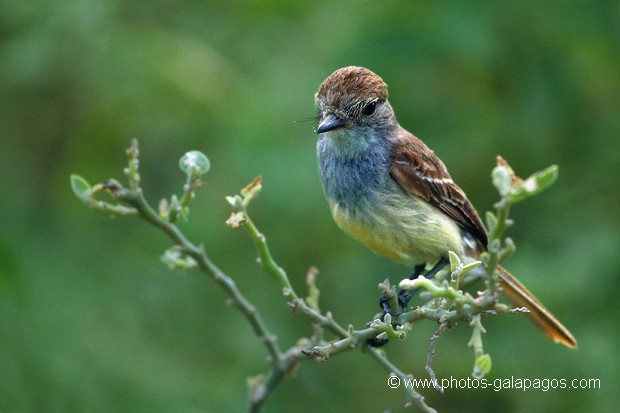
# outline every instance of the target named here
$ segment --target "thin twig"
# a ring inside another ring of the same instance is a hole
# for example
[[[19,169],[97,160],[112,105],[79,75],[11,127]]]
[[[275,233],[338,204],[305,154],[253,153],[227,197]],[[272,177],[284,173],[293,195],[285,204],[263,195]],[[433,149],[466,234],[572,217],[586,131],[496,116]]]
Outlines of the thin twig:
[[[427,405],[424,397],[413,388],[412,383],[412,376],[404,373],[388,360],[386,356],[378,349],[373,347],[368,347],[368,354],[386,371],[390,374],[398,377],[400,385],[399,385],[405,393],[407,402],[406,406],[410,405],[414,402],[421,408],[423,412],[430,413],[436,413],[436,410]]]
[[[452,326],[449,323],[445,322],[440,324],[438,328],[431,338],[429,348],[427,355],[427,359],[425,369],[429,376],[436,390],[443,394],[444,391],[443,387],[439,384],[434,371],[431,366],[432,360],[435,354],[435,347],[437,339],[446,331]]]

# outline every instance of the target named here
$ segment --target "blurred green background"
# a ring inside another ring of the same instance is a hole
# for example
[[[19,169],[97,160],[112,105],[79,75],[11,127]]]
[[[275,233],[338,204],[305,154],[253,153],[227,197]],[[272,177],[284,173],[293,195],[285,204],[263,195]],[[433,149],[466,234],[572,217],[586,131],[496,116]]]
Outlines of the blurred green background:
[[[551,164],[560,165],[560,177],[554,188],[513,209],[516,225],[510,232],[519,249],[507,265],[570,328],[580,343],[575,352],[543,339],[521,316],[486,317],[484,343],[494,362],[490,378],[600,378],[601,389],[535,391],[449,390],[443,395],[423,389],[428,403],[442,411],[537,411],[554,412],[611,411],[618,403],[620,255],[617,250],[620,237],[620,4],[616,1],[393,2],[273,1],[61,1],[0,2],[0,190],[0,412],[185,412],[240,411],[246,407],[246,378],[266,371],[265,351],[239,313],[225,305],[226,296],[211,280],[196,272],[172,273],[158,259],[169,243],[162,233],[138,220],[110,218],[85,208],[70,192],[69,175],[77,172],[94,184],[112,176],[121,179],[130,138],[140,139],[143,186],[151,203],[180,190],[184,178],[176,164],[183,153],[194,148],[208,154],[213,166],[192,208],[191,222],[180,226],[191,239],[200,244],[260,310],[285,349],[311,330],[307,323],[289,312],[274,283],[256,267],[254,250],[244,231],[225,227],[230,208],[223,199],[262,174],[265,188],[250,212],[268,239],[274,255],[302,294],[306,270],[313,264],[320,268],[321,305],[343,323],[361,327],[377,309],[377,284],[387,276],[396,281],[410,271],[386,261],[347,237],[333,224],[322,192],[316,167],[313,96],[322,80],[339,67],[354,64],[368,67],[386,79],[399,122],[424,140],[440,157],[480,211],[488,210],[497,198],[489,178],[496,154],[502,154],[522,177]],[[387,388],[387,374],[368,358],[350,352],[321,363],[304,363],[295,378],[278,387],[264,411],[286,412],[303,405],[306,412],[402,410],[403,393]],[[434,366],[439,378],[468,378],[473,362],[468,326],[459,325],[439,339]],[[392,362],[418,377],[427,377],[423,367],[434,324],[420,323],[408,339],[385,347]]]

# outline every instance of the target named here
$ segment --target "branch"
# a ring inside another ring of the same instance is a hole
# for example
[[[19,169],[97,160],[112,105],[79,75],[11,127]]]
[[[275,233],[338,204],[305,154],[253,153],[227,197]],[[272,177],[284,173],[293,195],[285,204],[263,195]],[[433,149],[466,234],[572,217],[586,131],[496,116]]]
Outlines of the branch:
[[[241,292],[233,279],[216,266],[206,254],[203,247],[190,242],[172,221],[176,216],[163,211],[159,214],[148,204],[139,185],[138,160],[139,150],[135,139],[127,152],[129,156],[129,166],[125,170],[131,189],[123,187],[118,181],[112,180],[91,187],[84,179],[76,175],[71,176],[72,187],[77,196],[89,206],[100,211],[125,216],[138,216],[164,232],[173,241],[176,251],[181,255],[176,258],[181,260],[183,256],[190,256],[197,267],[220,285],[227,294],[234,305],[246,318],[259,340],[265,347],[270,357],[272,369],[264,391],[260,388],[257,394],[252,396],[252,406],[259,406],[279,381],[293,370],[300,358],[299,353],[295,356],[288,352],[282,352],[275,336],[271,333],[257,310]],[[188,181],[183,189],[186,193],[178,205],[186,209],[193,196],[193,190],[200,186],[197,179],[205,170],[197,170],[192,167],[188,173]],[[96,199],[97,194],[106,192],[121,204],[114,204]]]
[[[259,264],[280,286],[285,302],[292,311],[310,321],[313,327],[312,338],[301,337],[291,348],[283,351],[258,311],[238,288],[233,278],[226,274],[213,263],[202,246],[189,241],[175,223],[179,219],[188,220],[189,208],[197,190],[203,185],[201,178],[210,168],[209,160],[200,152],[192,151],[182,156],[179,166],[186,175],[182,196],[161,200],[158,211],[151,207],[144,197],[140,184],[138,144],[135,140],[127,151],[129,159],[128,166],[124,171],[128,181],[128,188],[113,179],[92,186],[81,176],[71,175],[71,184],[74,192],[88,207],[113,215],[142,218],[166,234],[175,245],[164,253],[162,260],[171,268],[195,268],[206,274],[222,287],[234,305],[245,317],[269,355],[270,368],[267,374],[255,376],[247,381],[250,389],[249,411],[258,412],[277,386],[294,372],[301,362],[308,359],[321,360],[352,350],[359,350],[372,358],[387,372],[403,382],[413,379],[389,361],[383,351],[368,345],[369,340],[404,340],[410,331],[413,323],[429,319],[440,325],[431,339],[425,368],[437,390],[441,391],[431,366],[437,340],[447,329],[461,321],[468,321],[473,330],[469,345],[474,349],[475,362],[472,376],[479,379],[491,369],[491,357],[483,352],[481,315],[524,311],[510,308],[498,302],[496,267],[514,251],[514,245],[510,239],[502,240],[503,233],[513,223],[507,218],[511,205],[539,192],[551,185],[557,176],[557,167],[551,167],[523,181],[516,177],[506,162],[498,157],[498,165],[493,172],[493,180],[502,198],[496,205],[497,215],[489,212],[486,216],[490,232],[488,253],[483,256],[487,273],[486,289],[473,296],[461,288],[481,278],[480,271],[472,271],[480,262],[464,265],[456,254],[451,253],[449,278],[445,272],[440,272],[434,279],[418,278],[399,282],[402,289],[423,289],[420,295],[429,299],[428,303],[396,315],[380,314],[358,331],[351,324],[347,327],[336,321],[330,312],[322,313],[318,302],[320,293],[316,283],[318,270],[311,268],[307,275],[308,297],[304,299],[294,289],[286,273],[273,258],[265,238],[248,214],[248,206],[259,194],[262,188],[261,177],[257,178],[237,195],[226,197],[233,210],[227,224],[232,228],[245,227],[256,249]],[[416,404],[423,412],[435,412],[425,402],[424,397],[410,386],[401,386],[405,393],[406,405]],[[389,308],[398,308],[396,289],[387,280],[378,286]],[[336,336],[332,341],[324,341],[324,330]],[[111,196],[113,203],[99,198],[104,194]]]

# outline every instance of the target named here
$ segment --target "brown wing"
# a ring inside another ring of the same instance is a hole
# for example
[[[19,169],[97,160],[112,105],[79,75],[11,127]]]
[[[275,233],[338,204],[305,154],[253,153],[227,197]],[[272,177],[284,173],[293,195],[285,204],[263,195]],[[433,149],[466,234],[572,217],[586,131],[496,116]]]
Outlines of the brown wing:
[[[405,133],[409,136],[404,143],[397,144],[393,150],[391,162],[391,172],[399,184],[409,192],[426,200],[450,217],[462,228],[478,240],[486,250],[488,239],[487,233],[477,213],[467,198],[465,194],[453,181],[442,161],[420,140],[402,128],[400,133]]]

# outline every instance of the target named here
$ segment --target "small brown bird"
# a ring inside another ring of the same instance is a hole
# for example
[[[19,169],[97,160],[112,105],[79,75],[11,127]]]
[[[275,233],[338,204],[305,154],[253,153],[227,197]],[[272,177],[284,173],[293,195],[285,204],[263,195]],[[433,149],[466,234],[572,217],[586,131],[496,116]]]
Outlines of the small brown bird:
[[[336,223],[347,233],[380,254],[397,262],[418,268],[427,264],[434,265],[431,274],[438,272],[448,263],[448,252],[453,251],[467,263],[479,259],[482,252],[486,251],[488,240],[487,232],[476,211],[462,190],[455,184],[442,161],[422,141],[400,126],[388,101],[387,84],[378,76],[366,68],[350,66],[337,70],[322,83],[316,96],[319,117],[317,150],[322,183]],[[499,267],[500,285],[505,295],[515,304],[529,309],[528,317],[544,335],[571,348],[576,348],[576,341],[570,332],[522,285],[503,268]]]

